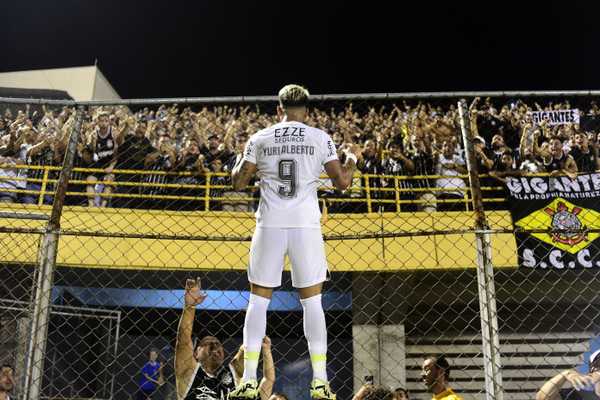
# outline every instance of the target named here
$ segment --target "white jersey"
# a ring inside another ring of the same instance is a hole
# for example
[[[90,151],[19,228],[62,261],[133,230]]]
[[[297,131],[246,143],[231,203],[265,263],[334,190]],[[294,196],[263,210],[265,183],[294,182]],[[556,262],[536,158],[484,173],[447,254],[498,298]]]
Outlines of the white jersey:
[[[244,160],[256,164],[260,181],[261,196],[258,209],[256,213],[258,227],[294,228],[305,227],[320,227],[320,214],[317,195],[317,190],[321,183],[320,178],[324,164],[338,158],[335,146],[328,134],[321,130],[295,121],[289,121],[276,124],[258,132],[250,137],[244,153]]]

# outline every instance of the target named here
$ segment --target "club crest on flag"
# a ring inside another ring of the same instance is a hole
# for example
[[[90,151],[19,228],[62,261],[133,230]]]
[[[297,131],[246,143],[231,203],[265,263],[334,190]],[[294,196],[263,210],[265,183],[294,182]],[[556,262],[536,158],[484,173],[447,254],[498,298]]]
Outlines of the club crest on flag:
[[[574,207],[570,210],[563,202],[558,202],[556,209],[546,207],[544,211],[549,215],[552,216],[552,221],[551,225],[552,231],[551,235],[554,242],[556,242],[573,246],[583,241],[587,241],[587,233],[584,226],[578,216],[583,209],[579,207]]]
[[[548,230],[548,233],[536,232],[531,233],[531,236],[562,250],[574,254],[585,248],[592,242],[600,236],[600,234],[593,232],[588,232],[587,229],[592,228],[597,228],[600,223],[600,213],[594,210],[575,205],[562,198],[558,197],[544,207],[533,212],[517,221],[515,225],[527,230]]]

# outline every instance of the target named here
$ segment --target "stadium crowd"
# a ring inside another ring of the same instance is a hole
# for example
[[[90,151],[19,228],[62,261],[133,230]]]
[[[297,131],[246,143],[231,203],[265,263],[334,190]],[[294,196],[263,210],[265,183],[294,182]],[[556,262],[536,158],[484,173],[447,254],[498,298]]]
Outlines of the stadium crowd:
[[[147,108],[133,111],[126,107],[90,107],[84,113],[82,133],[77,148],[75,167],[96,168],[99,172],[75,172],[69,189],[68,204],[121,207],[198,210],[205,208],[204,195],[207,176],[212,189],[210,209],[249,210],[253,205],[246,198],[258,195],[253,190],[235,192],[225,186],[231,184],[228,176],[250,135],[276,122],[279,116],[262,110],[259,106],[231,106],[203,107],[194,111],[189,107],[162,105],[154,110]],[[404,104],[375,108],[363,102],[358,109],[351,103],[329,109],[312,107],[307,124],[318,127],[331,134],[342,159],[344,149],[353,144],[363,146],[358,166],[361,175],[409,176],[397,181],[384,177],[356,178],[352,188],[345,193],[337,193],[324,182],[323,198],[356,198],[353,202],[331,202],[332,211],[364,211],[366,206],[359,199],[364,198],[367,185],[376,210],[396,210],[398,198],[402,211],[464,208],[465,182],[466,165],[458,111],[451,102],[445,106],[428,103]],[[491,100],[475,98],[470,104],[471,120],[479,172],[490,176],[483,181],[483,186],[496,186],[508,175],[545,172],[571,176],[578,173],[600,170],[596,116],[600,116],[600,109],[593,101],[579,112],[589,123],[553,124],[546,120],[534,124],[530,111],[570,110],[569,101],[543,104],[527,104],[519,100],[498,105]],[[0,121],[0,161],[4,166],[0,171],[0,202],[38,203],[44,170],[15,168],[16,165],[60,166],[66,149],[68,135],[75,122],[75,108],[33,110],[28,107],[17,111],[6,110]],[[486,197],[498,197],[502,194],[488,189]],[[47,178],[57,179],[58,171],[52,171]],[[46,195],[43,202],[51,203],[51,195]]]

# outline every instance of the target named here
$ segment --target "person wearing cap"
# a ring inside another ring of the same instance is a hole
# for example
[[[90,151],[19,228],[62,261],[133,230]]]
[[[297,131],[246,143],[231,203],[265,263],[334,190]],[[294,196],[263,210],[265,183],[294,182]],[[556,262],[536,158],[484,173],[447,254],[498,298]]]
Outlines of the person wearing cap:
[[[545,382],[536,395],[536,400],[585,400],[600,399],[600,349],[591,355],[589,361],[589,373],[585,374],[581,373],[574,369],[565,370],[556,375],[549,380]],[[570,388],[562,389],[568,382]]]
[[[210,132],[207,137],[208,147],[203,149],[203,153],[205,160],[207,166],[211,164],[215,159],[222,157],[222,152],[219,147],[220,143],[219,141],[219,137],[216,133]]]
[[[485,139],[480,136],[477,136],[473,138],[474,149],[478,165],[478,172],[481,174],[487,173],[493,168],[494,162],[489,156],[487,152],[486,144]]]

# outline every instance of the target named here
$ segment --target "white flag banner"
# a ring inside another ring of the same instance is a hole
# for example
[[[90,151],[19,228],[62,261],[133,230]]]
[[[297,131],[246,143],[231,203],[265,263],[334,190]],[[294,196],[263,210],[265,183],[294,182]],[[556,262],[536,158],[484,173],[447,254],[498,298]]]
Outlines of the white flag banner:
[[[539,125],[543,120],[547,120],[550,126],[558,125],[573,124],[579,124],[580,116],[578,109],[569,109],[567,110],[537,111],[534,111],[529,113],[532,119],[534,125]]]

